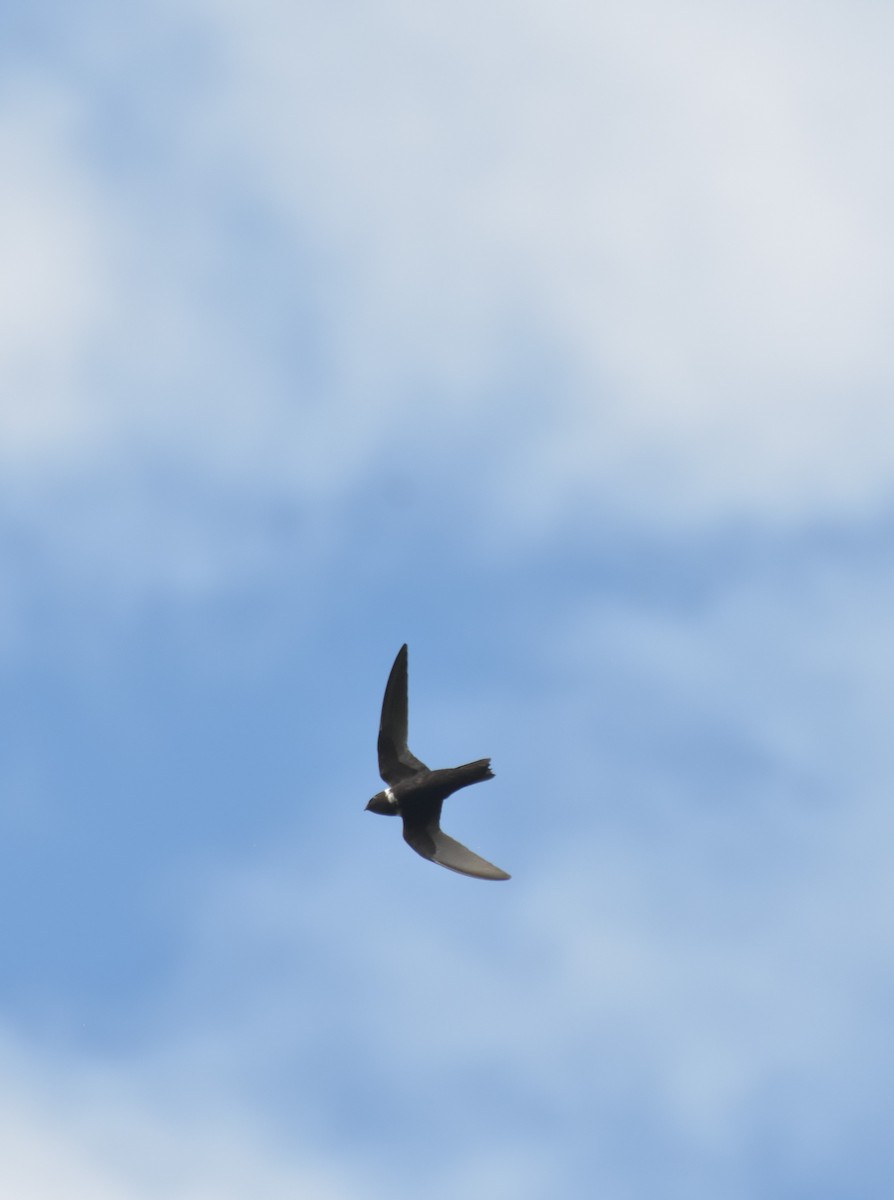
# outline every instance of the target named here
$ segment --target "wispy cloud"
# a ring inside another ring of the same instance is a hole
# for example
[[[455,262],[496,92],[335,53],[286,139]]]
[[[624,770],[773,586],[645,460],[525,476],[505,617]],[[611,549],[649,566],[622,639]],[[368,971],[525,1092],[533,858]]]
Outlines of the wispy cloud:
[[[109,273],[108,245],[102,235],[103,192],[86,162],[77,153],[77,132],[83,114],[75,96],[52,84],[20,77],[7,83],[0,98],[0,148],[4,178],[0,250],[5,266],[0,291],[0,392],[0,454],[6,480],[20,472],[96,451],[93,442],[101,416],[85,396],[82,379],[85,363],[100,334]]]
[[[395,3],[346,16],[318,7],[198,5],[168,30],[168,75],[155,81],[137,72],[119,129],[106,108],[124,86],[110,30],[101,55],[76,38],[69,54],[91,67],[85,85],[22,72],[4,94],[1,137],[8,166],[4,287],[3,451],[11,473],[99,478],[95,511],[142,506],[152,536],[133,530],[142,545],[173,546],[154,496],[179,472],[210,496],[311,505],[334,518],[393,462],[423,458],[439,472],[462,453],[482,472],[480,534],[532,544],[590,504],[652,526],[738,516],[778,524],[843,509],[866,514],[889,502],[890,455],[891,173],[877,147],[888,141],[891,81],[877,53],[888,18],[870,5],[845,18],[829,7],[808,38],[792,10],[652,6],[528,8],[511,16],[433,9],[424,18]],[[165,63],[164,16],[150,41]],[[188,41],[197,70],[180,71]],[[226,559],[225,540],[210,533],[209,544]],[[201,501],[185,513],[185,525],[200,519]],[[105,563],[127,559],[120,542]]]
[[[513,446],[511,500],[531,501],[520,480],[534,475],[540,504],[561,506],[571,497],[607,495],[652,521],[656,510],[704,520],[732,511],[775,521],[838,505],[886,502],[890,356],[885,332],[891,307],[889,206],[892,178],[875,151],[887,136],[890,80],[878,55],[844,31],[833,9],[806,43],[800,20],[777,11],[643,5],[585,10],[570,5],[503,15],[419,19],[398,4],[357,15],[356,37],[316,9],[289,16],[277,3],[249,14],[233,6],[214,10],[229,51],[234,129],[252,113],[251,136],[242,145],[271,194],[287,199],[286,220],[316,227],[322,239],[348,253],[339,337],[376,391],[398,394],[415,380],[453,381],[451,403],[519,383],[510,362],[549,358],[560,370],[552,377],[547,435],[534,424],[529,442]],[[866,39],[887,18],[867,7]],[[528,416],[521,400],[505,414],[509,425]]]
[[[251,1119],[204,1093],[198,1106],[189,1109],[177,1087],[135,1089],[132,1077],[111,1064],[56,1057],[54,1061],[7,1036],[3,1039],[4,1084],[0,1099],[4,1131],[4,1151],[0,1165],[0,1186],[22,1200],[54,1200],[62,1194],[74,1200],[146,1200],[163,1195],[182,1200],[210,1196],[242,1200],[261,1191],[275,1200],[297,1194],[327,1200],[343,1200],[363,1194],[350,1172],[305,1141],[287,1155],[277,1151],[252,1124]]]

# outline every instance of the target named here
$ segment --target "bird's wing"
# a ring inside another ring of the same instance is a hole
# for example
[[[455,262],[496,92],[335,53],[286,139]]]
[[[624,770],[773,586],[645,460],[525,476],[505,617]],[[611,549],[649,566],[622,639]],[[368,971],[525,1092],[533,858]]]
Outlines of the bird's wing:
[[[392,786],[428,768],[411,753],[407,745],[408,717],[408,675],[407,666],[408,656],[407,645],[404,644],[398,653],[391,670],[384,695],[377,746],[380,775],[385,782]]]
[[[422,856],[449,869],[468,876],[492,880],[507,880],[510,875],[476,854],[443,832],[436,821],[426,825],[410,823],[404,820],[403,836],[410,846]]]

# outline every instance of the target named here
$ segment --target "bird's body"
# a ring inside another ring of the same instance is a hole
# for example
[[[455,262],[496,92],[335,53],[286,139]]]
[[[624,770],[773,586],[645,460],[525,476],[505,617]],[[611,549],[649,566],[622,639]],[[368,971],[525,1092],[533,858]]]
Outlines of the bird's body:
[[[398,653],[392,668],[384,696],[378,740],[379,773],[388,786],[369,801],[366,810],[385,815],[398,815],[402,817],[404,838],[417,853],[449,869],[475,877],[496,880],[508,879],[509,875],[447,836],[440,828],[440,815],[444,800],[457,790],[493,778],[489,759],[481,759],[453,768],[431,770],[411,753],[407,745],[408,712],[407,650],[405,644]]]

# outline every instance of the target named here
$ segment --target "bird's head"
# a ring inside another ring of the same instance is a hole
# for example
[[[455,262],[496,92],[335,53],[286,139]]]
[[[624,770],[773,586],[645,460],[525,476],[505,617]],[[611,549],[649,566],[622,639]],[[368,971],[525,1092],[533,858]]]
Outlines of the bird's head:
[[[397,801],[391,789],[387,788],[377,794],[370,800],[366,806],[366,811],[370,811],[382,815],[396,815],[398,811]]]

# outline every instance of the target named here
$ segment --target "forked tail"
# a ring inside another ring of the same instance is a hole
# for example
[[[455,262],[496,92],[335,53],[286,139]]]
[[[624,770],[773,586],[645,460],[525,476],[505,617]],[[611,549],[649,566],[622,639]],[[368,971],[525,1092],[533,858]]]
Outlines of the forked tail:
[[[491,779],[494,775],[490,767],[491,759],[485,758],[459,766],[455,769],[456,787],[460,788]]]

